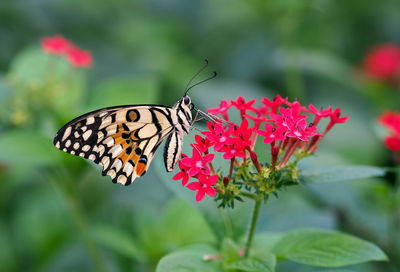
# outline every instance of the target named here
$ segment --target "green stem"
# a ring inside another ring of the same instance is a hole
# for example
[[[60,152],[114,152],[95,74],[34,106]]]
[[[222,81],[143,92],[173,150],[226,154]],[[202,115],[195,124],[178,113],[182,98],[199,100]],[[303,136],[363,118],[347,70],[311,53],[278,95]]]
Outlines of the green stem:
[[[224,223],[226,234],[229,238],[233,238],[233,234],[232,225],[228,213],[227,215],[227,211],[224,209],[220,209],[221,211],[221,215]]]
[[[249,255],[250,250],[253,239],[254,233],[255,235],[255,231],[257,224],[257,222],[259,217],[261,204],[262,200],[261,199],[257,199],[255,200],[255,204],[251,217],[251,219],[248,232],[246,239],[244,252],[244,256],[246,259]]]

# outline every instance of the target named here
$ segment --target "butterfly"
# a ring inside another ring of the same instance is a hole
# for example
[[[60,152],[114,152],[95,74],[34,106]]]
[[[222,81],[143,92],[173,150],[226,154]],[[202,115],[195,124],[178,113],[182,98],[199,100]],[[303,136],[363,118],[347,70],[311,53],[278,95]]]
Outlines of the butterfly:
[[[154,105],[128,105],[109,107],[87,113],[74,119],[62,127],[57,133],[53,142],[56,147],[65,152],[88,159],[102,166],[102,176],[109,175],[113,182],[129,186],[136,178],[144,175],[148,169],[153,158],[160,144],[166,140],[164,151],[164,162],[167,173],[173,171],[181,155],[182,149],[183,137],[188,134],[194,122],[192,112],[194,105],[187,93],[191,88],[216,76],[215,71],[212,77],[197,83],[188,88],[193,79],[209,64],[206,59],[206,64],[192,78],[187,85],[184,94],[174,106]]]

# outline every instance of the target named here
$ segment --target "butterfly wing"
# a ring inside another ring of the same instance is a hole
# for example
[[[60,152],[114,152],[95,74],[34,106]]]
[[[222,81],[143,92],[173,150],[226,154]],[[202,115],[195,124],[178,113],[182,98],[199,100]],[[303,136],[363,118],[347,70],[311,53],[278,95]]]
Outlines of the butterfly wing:
[[[182,133],[178,131],[173,131],[175,132],[170,133],[166,141],[166,143],[164,149],[164,162],[166,170],[169,172],[173,171],[177,163],[181,156],[182,150],[183,139],[183,135]]]
[[[102,174],[111,176],[113,182],[128,185],[132,183],[136,177],[141,176],[147,171],[155,152],[161,143],[168,135],[174,131],[174,113],[172,108],[163,106],[143,105],[137,105],[133,106],[124,106],[114,107],[97,110],[81,116],[73,120],[60,129],[54,139],[54,145],[62,151],[91,160],[103,167]]]

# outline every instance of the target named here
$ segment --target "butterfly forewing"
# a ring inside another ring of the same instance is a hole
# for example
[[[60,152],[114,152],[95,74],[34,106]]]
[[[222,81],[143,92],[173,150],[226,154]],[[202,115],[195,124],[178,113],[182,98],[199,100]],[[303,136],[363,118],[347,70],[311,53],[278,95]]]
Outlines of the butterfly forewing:
[[[107,108],[92,112],[79,117],[70,122],[60,129],[55,138],[54,143],[56,147],[68,153],[86,158],[91,160],[103,167],[103,175],[109,175],[112,179],[114,183],[118,182],[125,185],[129,185],[138,176],[142,176],[147,170],[156,150],[161,143],[175,128],[174,124],[177,122],[177,115],[173,108],[163,106],[140,105],[136,106],[124,106]]]

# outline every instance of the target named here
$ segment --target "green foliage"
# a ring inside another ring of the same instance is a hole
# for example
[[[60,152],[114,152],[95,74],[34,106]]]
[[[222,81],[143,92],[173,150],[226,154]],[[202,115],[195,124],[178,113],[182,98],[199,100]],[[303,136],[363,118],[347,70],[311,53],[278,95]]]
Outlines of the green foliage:
[[[165,272],[169,271],[184,272],[201,272],[206,271],[215,272],[222,271],[217,261],[213,260],[204,260],[203,257],[206,256],[210,256],[217,253],[217,251],[211,247],[207,245],[198,245],[194,246],[190,246],[186,248],[172,253],[162,258],[157,266],[156,272]]]
[[[60,163],[61,154],[57,152],[54,152],[54,148],[50,139],[35,131],[19,129],[17,130],[9,131],[0,138],[0,162],[8,164],[15,164],[20,165],[25,163],[37,166],[42,166],[55,165]]]
[[[299,178],[303,184],[307,184],[316,183],[320,183],[358,179],[377,177],[383,177],[386,173],[387,170],[381,167],[367,166],[337,166],[339,167],[334,167],[319,169],[308,169],[300,171]]]
[[[375,260],[388,260],[386,255],[376,246],[370,243],[346,234],[335,232],[329,232],[320,230],[308,229],[303,230],[296,230],[288,233],[278,240],[271,251],[276,254],[278,258],[282,258],[305,264],[317,266],[336,267],[360,263]]]

